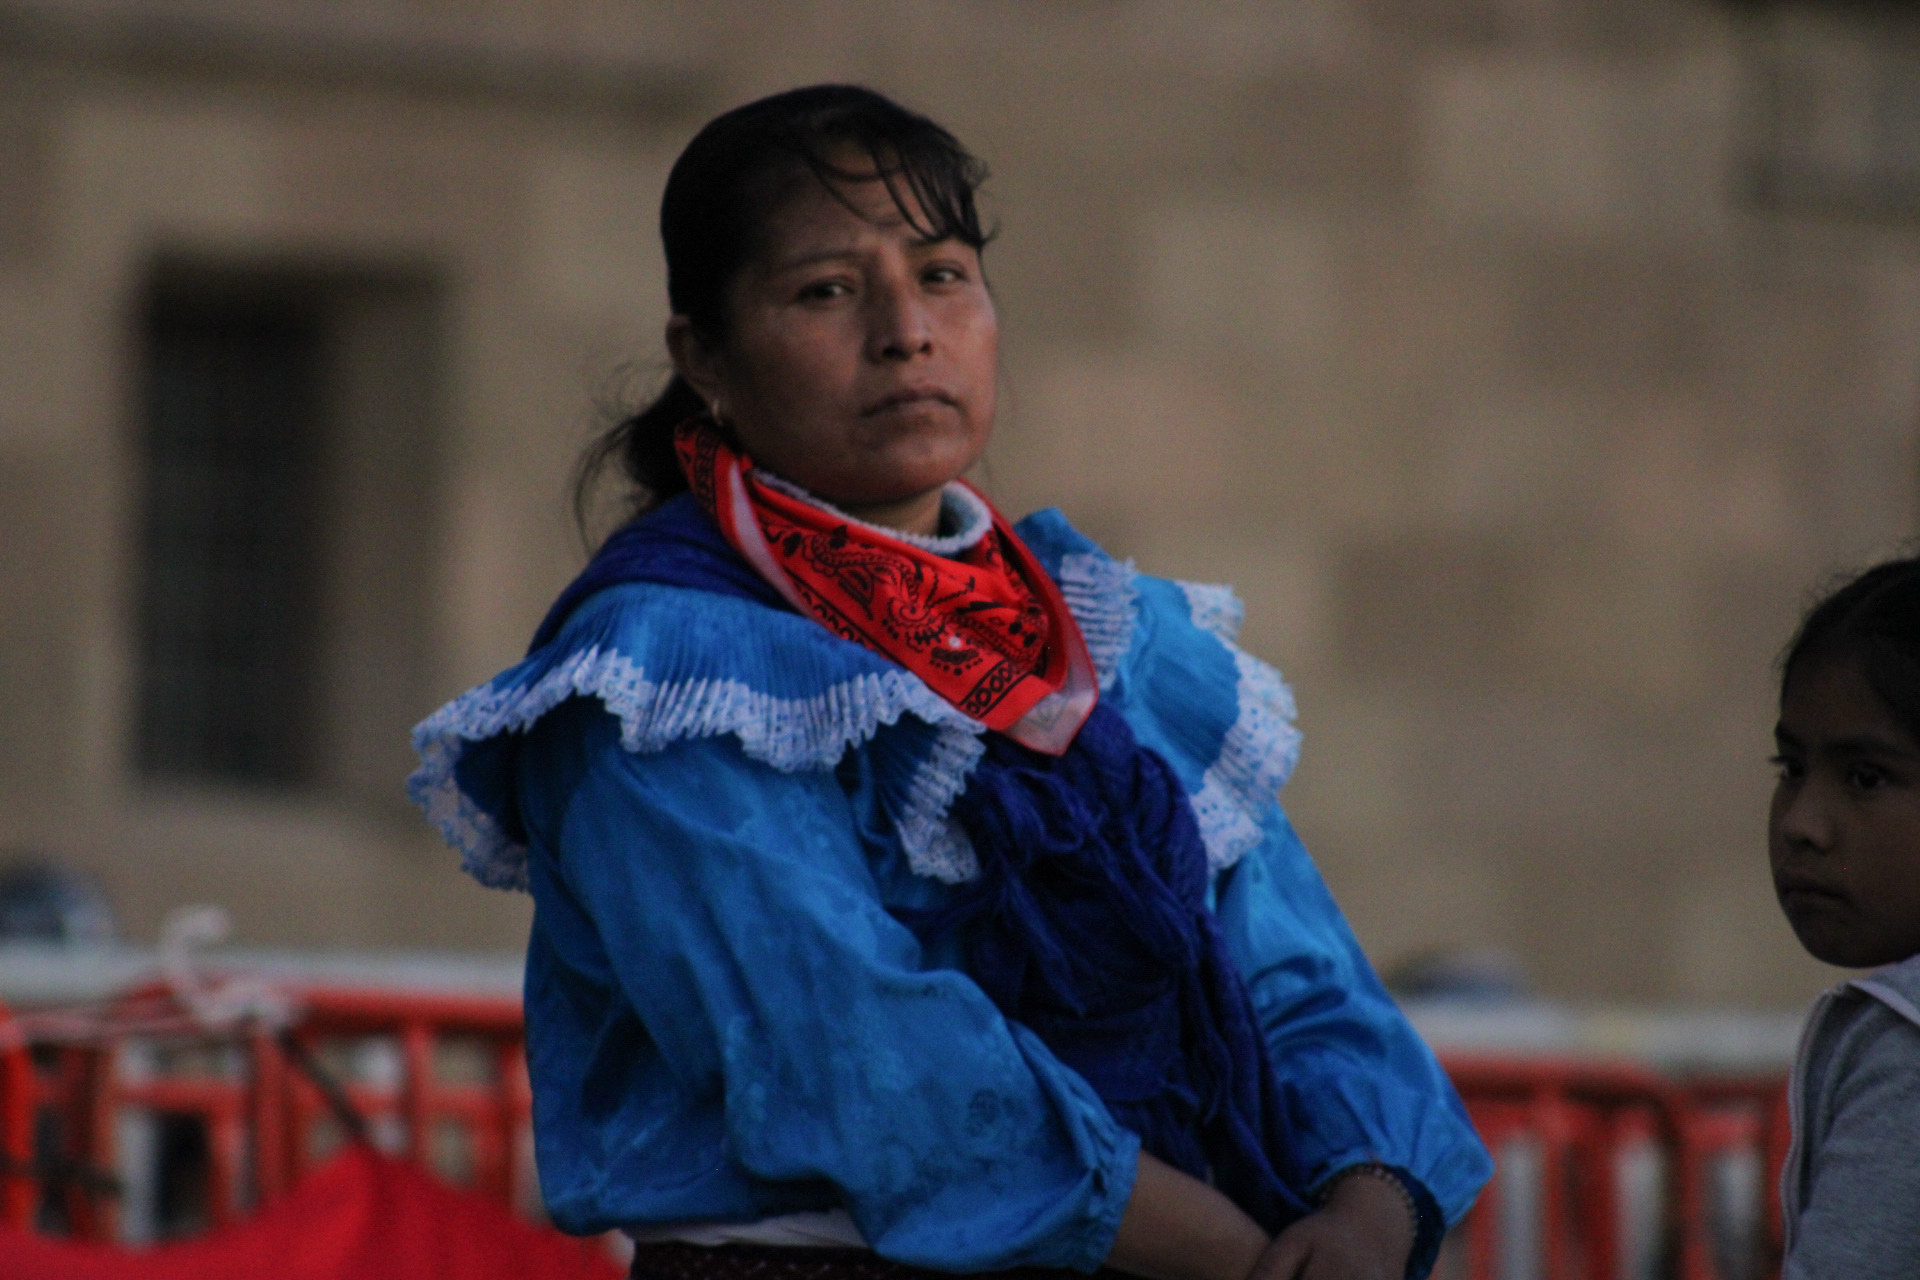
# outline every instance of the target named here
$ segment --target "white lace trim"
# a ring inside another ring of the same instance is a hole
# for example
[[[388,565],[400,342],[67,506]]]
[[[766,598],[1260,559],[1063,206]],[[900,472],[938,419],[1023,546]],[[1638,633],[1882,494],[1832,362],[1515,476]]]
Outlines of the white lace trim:
[[[965,486],[956,482],[948,484],[942,492],[942,524],[954,527],[956,532],[945,535],[924,535],[874,524],[854,517],[790,481],[762,469],[755,469],[754,479],[770,488],[813,506],[835,518],[877,535],[906,543],[933,554],[951,557],[977,544],[992,527],[992,514],[985,502]]]
[[[658,751],[678,741],[733,733],[749,756],[787,772],[830,766],[885,725],[911,714],[935,728],[934,747],[910,780],[895,824],[912,871],[948,883],[964,882],[978,873],[977,855],[950,811],[984,752],[983,727],[938,697],[920,680],[904,670],[860,676],[808,698],[779,698],[727,678],[656,683],[620,652],[594,646],[573,653],[531,686],[480,687],[449,703],[417,727],[412,738],[423,763],[408,781],[409,791],[478,881],[494,888],[527,889],[526,850],[460,790],[454,777],[457,760],[470,743],[523,730],[575,695],[597,697],[622,723],[622,746],[634,752]],[[1232,645],[1242,610],[1229,588],[1181,583],[1195,622],[1227,643],[1237,668],[1237,717],[1193,802],[1212,871],[1228,868],[1259,841],[1267,810],[1292,770],[1300,748],[1293,697],[1277,670]],[[1133,566],[1095,553],[1065,556],[1061,571],[1062,592],[1085,636],[1103,689],[1111,687],[1137,626],[1138,593]]]
[[[455,768],[466,743],[453,734],[422,738],[425,722],[414,731],[414,745],[423,763],[407,780],[408,793],[451,847],[460,852],[462,869],[485,887],[530,892],[526,847],[510,839],[498,823],[476,805],[456,783]]]
[[[1119,562],[1098,553],[1080,553],[1063,556],[1059,581],[1062,595],[1079,626],[1093,662],[1102,692],[1108,691],[1117,677],[1119,666],[1131,647],[1138,614],[1138,593],[1135,583],[1136,569],[1131,561]]]
[[[626,1227],[623,1231],[637,1243],[681,1242],[710,1247],[732,1244],[751,1244],[800,1248],[818,1247],[865,1248],[870,1247],[844,1208],[818,1212],[799,1212],[742,1223],[692,1221],[651,1227]]]
[[[463,867],[481,883],[500,888],[527,888],[526,851],[460,791],[453,771],[467,743],[525,730],[562,702],[576,696],[595,696],[622,722],[621,745],[631,752],[656,752],[677,741],[734,734],[747,755],[787,772],[832,765],[849,747],[869,740],[879,727],[910,713],[941,731],[934,752],[913,777],[898,825],[913,870],[943,880],[964,870],[973,850],[958,851],[943,830],[945,813],[983,749],[977,738],[985,728],[953,708],[910,673],[899,671],[861,676],[804,699],[785,699],[755,691],[739,680],[709,679],[656,683],[621,653],[593,646],[572,654],[533,685],[498,689],[484,685],[446,705],[416,728],[412,738],[423,763],[408,782],[410,794],[463,857]]]
[[[1244,605],[1229,585],[1179,581],[1175,583],[1185,596],[1194,623],[1229,645],[1235,645],[1244,619]]]
[[[966,786],[986,747],[981,735],[953,727],[941,727],[930,757],[919,767],[909,785],[903,811],[895,824],[913,872],[953,885],[973,879],[979,872],[978,856],[967,835],[951,814],[952,804]]]
[[[1297,709],[1292,693],[1277,669],[1239,648],[1235,641],[1244,616],[1244,607],[1229,586],[1180,582],[1195,624],[1215,635],[1230,651],[1236,666],[1237,717],[1193,802],[1212,872],[1216,874],[1233,865],[1263,838],[1263,819],[1296,765],[1303,738],[1295,723]]]

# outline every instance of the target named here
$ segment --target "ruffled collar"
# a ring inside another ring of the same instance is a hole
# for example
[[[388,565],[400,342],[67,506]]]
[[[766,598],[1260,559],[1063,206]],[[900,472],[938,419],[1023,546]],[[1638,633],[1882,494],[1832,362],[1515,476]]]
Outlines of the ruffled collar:
[[[581,582],[576,607],[556,607],[550,632],[527,659],[441,708],[414,730],[421,764],[408,789],[482,884],[526,888],[526,837],[512,811],[511,743],[551,709],[572,697],[595,697],[621,722],[623,746],[645,754],[688,739],[734,735],[746,755],[782,771],[831,768],[849,749],[869,744],[908,863],[916,873],[949,883],[970,880],[977,868],[972,848],[948,813],[982,754],[983,727],[946,704],[913,675],[754,594],[764,584],[741,564],[735,586],[719,592],[715,569],[735,559],[691,497],[670,501],[633,529],[653,536],[635,549],[664,583]],[[1223,871],[1258,843],[1300,748],[1292,697],[1278,672],[1236,646],[1240,605],[1227,588],[1138,578],[1131,565],[1110,559],[1051,510],[1022,520],[1018,531],[1053,573],[1087,643],[1100,684],[1146,724],[1164,718],[1180,731],[1149,730],[1148,738],[1182,769],[1214,871]],[[1172,684],[1151,679],[1129,657],[1143,622],[1161,666],[1176,664],[1183,676]]]

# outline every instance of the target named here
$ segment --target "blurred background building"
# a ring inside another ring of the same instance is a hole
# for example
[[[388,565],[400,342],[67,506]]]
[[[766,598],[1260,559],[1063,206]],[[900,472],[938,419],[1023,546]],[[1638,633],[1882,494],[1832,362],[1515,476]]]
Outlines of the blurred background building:
[[[1462,948],[1509,952],[1539,990],[1572,999],[1793,1005],[1826,981],[1778,918],[1763,866],[1773,659],[1811,586],[1920,532],[1920,28],[1905,5],[1709,0],[686,0],[0,0],[0,842],[97,883],[135,941],[181,902],[222,902],[250,945],[516,950],[529,904],[472,886],[402,796],[412,722],[517,657],[547,601],[585,557],[566,504],[568,470],[605,406],[642,396],[660,377],[664,290],[654,218],[667,165],[705,118],[766,91],[829,78],[869,82],[946,122],[991,165],[1006,409],[981,481],[1011,511],[1052,503],[1149,572],[1236,583],[1249,606],[1245,640],[1295,682],[1308,746],[1287,803],[1380,966]]]

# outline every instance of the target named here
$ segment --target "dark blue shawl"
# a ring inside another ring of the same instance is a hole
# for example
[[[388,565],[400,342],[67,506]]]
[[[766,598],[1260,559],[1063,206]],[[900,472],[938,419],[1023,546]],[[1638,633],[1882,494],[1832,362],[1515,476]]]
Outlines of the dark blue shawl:
[[[952,934],[964,945],[969,974],[1006,1016],[1030,1028],[1064,1064],[1078,1072],[1150,1153],[1179,1169],[1212,1182],[1271,1233],[1304,1214],[1303,1180],[1285,1125],[1285,1111],[1247,993],[1207,904],[1208,861],[1188,795],[1164,758],[1137,743],[1125,719],[1103,700],[1061,758],[1033,752],[1000,734],[987,734],[986,753],[952,810],[974,846],[982,874],[957,888],[950,904],[904,921],[925,939]],[[790,608],[734,551],[691,495],[680,495],[615,533],[553,606],[534,637],[533,649],[547,644],[587,596],[618,583],[642,581],[702,589]]]

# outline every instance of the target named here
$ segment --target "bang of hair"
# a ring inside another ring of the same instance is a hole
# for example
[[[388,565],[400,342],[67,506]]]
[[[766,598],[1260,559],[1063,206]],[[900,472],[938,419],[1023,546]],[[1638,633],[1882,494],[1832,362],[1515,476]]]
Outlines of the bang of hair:
[[[1882,563],[1832,589],[1809,610],[1777,663],[1782,699],[1800,675],[1837,665],[1855,664],[1871,691],[1916,742],[1920,744],[1920,559],[1910,557]]]
[[[910,226],[928,241],[956,240],[979,251],[993,238],[980,224],[974,194],[986,177],[985,166],[962,149],[956,139],[929,121],[914,129],[874,128],[876,121],[855,117],[823,120],[816,129],[791,136],[789,149],[836,199],[853,210],[844,188],[876,179],[884,182],[897,209]],[[843,153],[850,147],[865,156],[869,165],[849,167]]]

